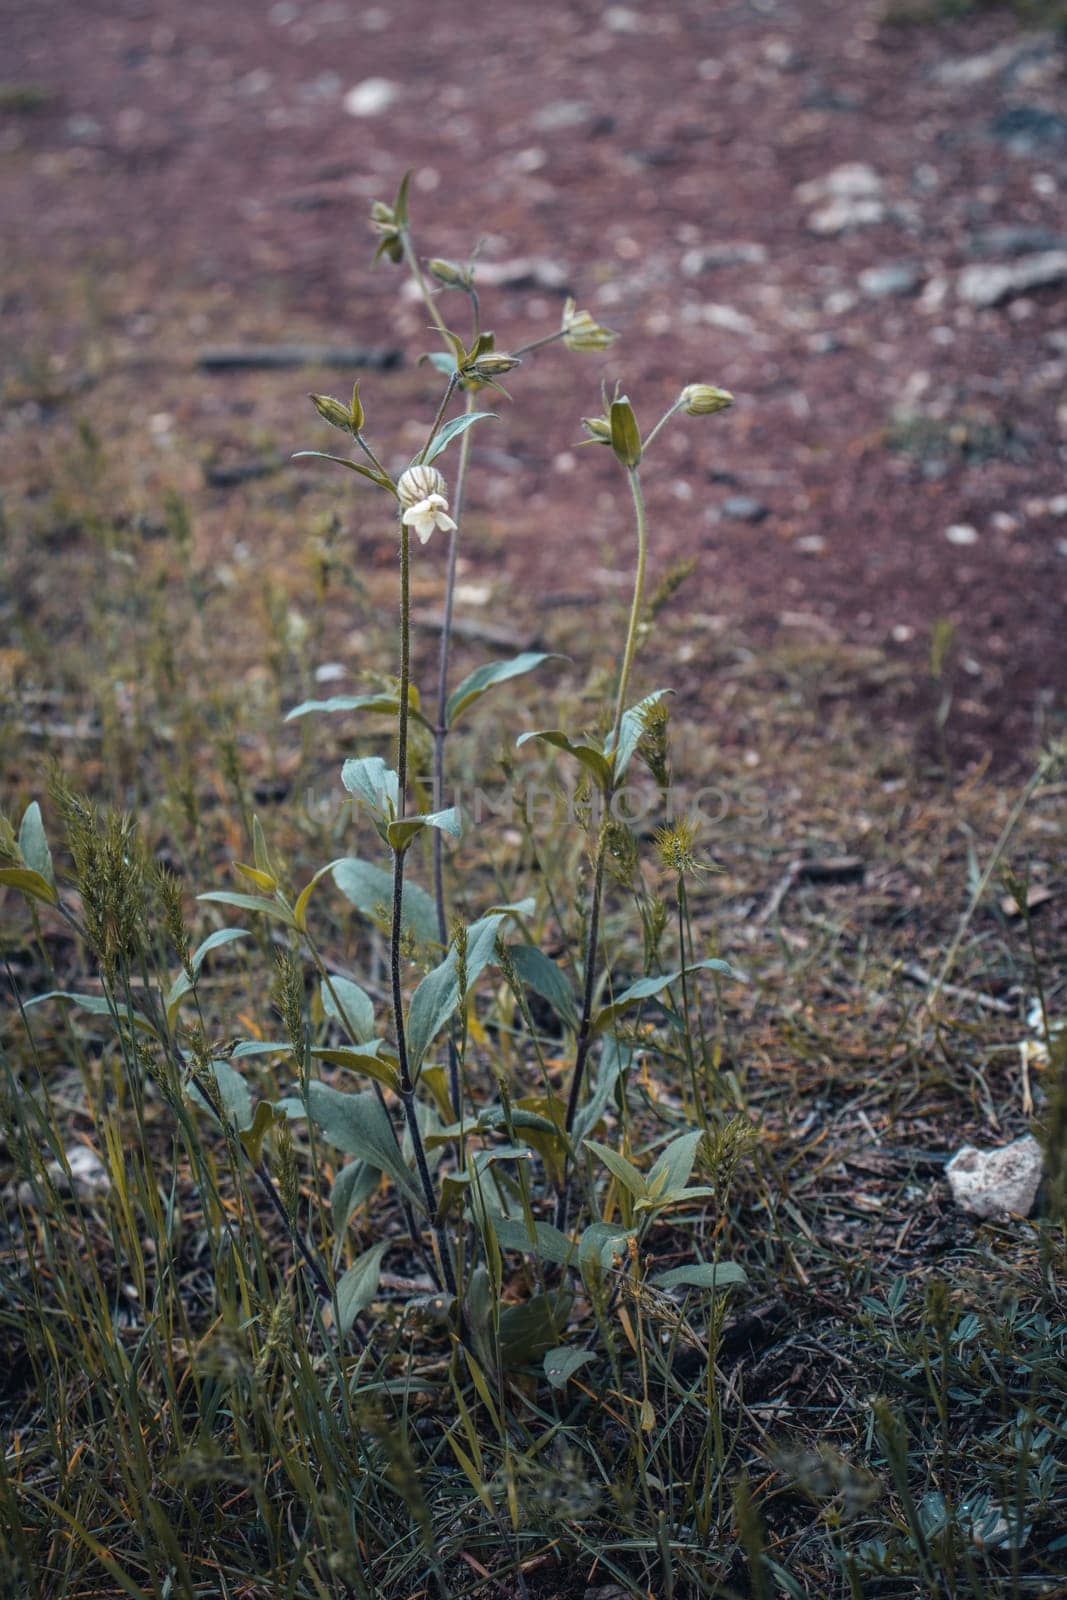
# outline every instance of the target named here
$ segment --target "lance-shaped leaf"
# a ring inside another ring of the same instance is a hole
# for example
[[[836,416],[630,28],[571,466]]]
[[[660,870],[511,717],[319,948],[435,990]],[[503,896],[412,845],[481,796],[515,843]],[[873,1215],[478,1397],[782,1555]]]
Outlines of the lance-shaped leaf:
[[[449,698],[446,706],[445,719],[446,726],[452,727],[465,710],[495,685],[528,673],[548,659],[563,659],[550,652],[525,651],[509,661],[486,663],[477,668],[460,683]]]
[[[424,456],[416,457],[414,463],[427,465],[441,455],[451,442],[465,432],[474,424],[482,420],[496,418],[499,414],[488,412],[467,412],[448,421],[439,428]]]
[[[369,1305],[378,1291],[382,1258],[394,1240],[384,1240],[373,1246],[358,1258],[338,1282],[336,1289],[338,1317],[338,1332],[343,1337],[349,1332],[359,1314]]]
[[[458,838],[461,832],[461,814],[458,807],[451,808],[433,813],[403,817],[387,824],[385,832],[389,845],[396,850],[405,849],[424,828],[434,828]]]
[[[345,457],[341,457],[327,452],[311,450],[294,452],[292,459],[314,458],[341,465],[374,483],[379,487],[395,493],[394,483],[386,475],[368,466]]]
[[[610,1035],[605,1040],[598,1074],[588,1099],[579,1109],[574,1122],[574,1135],[577,1140],[583,1139],[594,1130],[606,1111],[608,1103],[621,1076],[628,1071],[633,1059],[633,1049]]]
[[[423,979],[412,997],[407,1024],[407,1044],[413,1072],[417,1073],[430,1043],[459,1005],[460,997],[456,952],[453,944],[442,962]],[[498,930],[507,916],[528,914],[532,903],[523,902],[514,906],[496,908],[467,929],[466,976],[468,990],[493,958]]]
[[[342,1047],[318,1046],[312,1048],[311,1054],[314,1059],[364,1074],[394,1091],[400,1083],[398,1058],[383,1041],[376,1040],[361,1049]]]
[[[607,1146],[590,1139],[583,1140],[585,1147],[595,1154],[635,1200],[645,1199],[648,1189],[645,1178],[631,1162],[616,1151]]]
[[[567,1382],[582,1366],[595,1359],[595,1353],[590,1350],[564,1346],[558,1346],[546,1352],[543,1361],[543,1370],[550,1385],[557,1390],[565,1389]]]
[[[396,817],[398,805],[399,785],[398,773],[389,767],[381,757],[374,756],[347,760],[343,765],[341,775],[343,785],[351,793],[366,803],[379,815],[388,820]]]
[[[728,1262],[707,1263],[699,1262],[677,1267],[655,1275],[652,1280],[659,1288],[666,1289],[695,1287],[714,1291],[734,1285],[741,1285],[747,1282],[747,1275],[739,1264]]]
[[[209,1064],[224,1115],[231,1121],[238,1133],[245,1132],[253,1126],[254,1118],[251,1093],[244,1078],[226,1059],[213,1059]],[[190,1082],[188,1091],[191,1098],[214,1115],[215,1109],[207,1095],[195,1082]]]
[[[337,1175],[331,1188],[330,1202],[333,1225],[335,1234],[342,1234],[355,1211],[375,1194],[381,1180],[381,1171],[361,1160],[355,1160],[345,1165]]]
[[[11,887],[32,898],[48,904],[57,904],[58,896],[55,888],[40,872],[24,867],[0,867],[0,886]]]
[[[277,900],[229,891],[212,891],[200,895],[196,898],[201,902],[218,904],[234,908],[259,912],[281,921],[291,928],[295,926],[293,915],[289,908]]]
[[[392,874],[373,863],[357,858],[344,858],[333,865],[333,876],[338,889],[359,911],[368,917],[381,929],[388,930],[393,891]],[[439,936],[434,900],[419,884],[405,880],[402,913],[402,928],[424,943],[436,943]]]
[[[680,970],[666,974],[655,974],[637,981],[617,996],[612,1003],[602,1008],[594,1016],[591,1026],[593,1033],[599,1032],[613,1024],[624,1010],[658,994],[678,981],[683,974]],[[686,975],[704,970],[716,971],[729,976],[736,976],[727,962],[717,959],[706,959],[684,968]]]
[[[173,981],[164,999],[164,1003],[168,1025],[172,1025],[182,999],[193,990],[196,978],[204,960],[210,952],[236,940],[248,937],[246,930],[233,928],[223,928],[210,935],[198,946],[191,959],[192,977],[183,968]]]
[[[486,1212],[501,1248],[535,1255],[547,1262],[561,1266],[566,1266],[576,1252],[576,1245],[554,1225],[543,1221],[534,1221],[532,1237],[526,1220],[505,1217],[494,1212]]]
[[[663,1149],[649,1172],[647,1182],[648,1193],[653,1196],[684,1187],[691,1175],[700,1146],[705,1136],[702,1130],[697,1129],[678,1136]]]
[[[399,713],[400,705],[399,695],[384,693],[371,693],[358,695],[341,695],[322,700],[310,700],[300,704],[287,713],[285,722],[292,721],[312,713],[328,713],[358,711],[383,714],[395,717]],[[431,725],[419,707],[417,690],[412,686],[409,696],[410,715],[428,729]]]
[[[18,837],[18,846],[25,866],[42,877],[54,891],[56,886],[53,862],[45,833],[39,803],[33,800],[28,806],[21,821]]]
[[[505,1370],[513,1370],[545,1354],[548,1349],[555,1347],[564,1328],[574,1297],[566,1290],[553,1294],[537,1294],[524,1304],[506,1306],[499,1318],[499,1348],[501,1364]]]
[[[530,944],[516,944],[508,947],[508,952],[517,972],[524,983],[552,1006],[556,1013],[569,1028],[576,1029],[578,1025],[577,1003],[572,988],[560,967],[537,946]]]
[[[318,870],[296,899],[292,913],[294,926],[301,932],[305,932],[308,906],[313,892],[320,882],[327,874],[331,874],[344,858],[336,858]]]
[[[23,1009],[27,1010],[51,1000],[69,1003],[88,1014],[128,1023],[144,1031],[156,1035],[156,1029],[149,1019],[142,1013],[124,1005],[113,1006],[104,996],[64,991],[50,991],[44,994],[33,997],[23,1003]]]
[[[601,789],[606,793],[610,787],[612,775],[611,765],[607,758],[591,744],[573,741],[563,730],[531,730],[521,735],[516,741],[518,747],[530,740],[536,739],[562,750],[578,760],[592,775]]]
[[[614,752],[613,770],[615,782],[619,782],[627,770],[643,734],[649,709],[662,699],[670,690],[658,689],[625,711],[621,720],[618,745]],[[612,757],[612,737],[610,734],[605,744],[605,755]]]
[[[387,1113],[373,1091],[347,1094],[319,1082],[312,1082],[308,1087],[307,1111],[329,1141],[347,1154],[360,1158],[390,1176],[410,1199],[422,1206],[423,1196],[403,1159]]]
[[[321,1001],[325,1015],[338,1023],[357,1044],[367,1044],[374,1038],[375,1026],[373,1002],[363,989],[351,979],[332,974],[322,980],[320,992]]]

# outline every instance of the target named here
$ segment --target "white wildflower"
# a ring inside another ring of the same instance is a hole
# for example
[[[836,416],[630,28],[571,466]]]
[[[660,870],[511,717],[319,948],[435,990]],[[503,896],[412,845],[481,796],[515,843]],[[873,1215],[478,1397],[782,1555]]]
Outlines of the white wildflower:
[[[404,472],[397,485],[400,502],[404,508],[402,520],[405,525],[413,528],[422,544],[426,543],[435,529],[454,531],[457,523],[448,515],[448,501],[445,493],[446,485],[442,475],[434,468],[418,464]]]

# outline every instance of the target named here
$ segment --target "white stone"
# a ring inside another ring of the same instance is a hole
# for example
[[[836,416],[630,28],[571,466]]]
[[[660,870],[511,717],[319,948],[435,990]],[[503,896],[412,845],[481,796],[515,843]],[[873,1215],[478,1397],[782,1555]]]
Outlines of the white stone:
[[[1037,288],[1058,284],[1067,278],[1067,250],[1053,250],[1026,257],[1009,265],[973,265],[963,269],[957,279],[957,293],[960,299],[978,307],[989,308]]]
[[[70,1172],[69,1178],[61,1163],[52,1161],[48,1166],[49,1175],[61,1194],[72,1192],[80,1199],[90,1201],[108,1193],[111,1187],[110,1175],[97,1154],[89,1146],[79,1144],[67,1148],[64,1153]]]
[[[958,546],[971,546],[978,542],[978,531],[970,524],[956,524],[948,527],[945,531],[945,538],[952,544]]]
[[[399,87],[389,79],[374,77],[362,81],[347,92],[343,102],[344,110],[352,116],[362,118],[378,115],[392,105],[399,95]]]
[[[1042,1175],[1043,1160],[1041,1146],[1033,1135],[1027,1134],[1006,1146],[983,1151],[971,1146],[962,1147],[945,1169],[955,1203],[963,1210],[977,1217],[1003,1219],[1014,1215],[1027,1216],[1034,1203]]]
[[[840,165],[821,177],[799,185],[795,191],[796,197],[801,204],[808,205],[831,199],[855,199],[863,197],[871,198],[880,194],[883,180],[869,164],[860,162],[851,162]]]

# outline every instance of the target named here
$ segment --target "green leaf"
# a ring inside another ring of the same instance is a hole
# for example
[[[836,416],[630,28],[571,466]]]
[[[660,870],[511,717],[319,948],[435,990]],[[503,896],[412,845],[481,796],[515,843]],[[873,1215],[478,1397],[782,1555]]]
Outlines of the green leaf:
[[[411,1200],[422,1206],[423,1196],[402,1157],[389,1116],[373,1091],[347,1094],[321,1083],[313,1082],[308,1087],[308,1112],[330,1142],[347,1154],[361,1158],[390,1176]]]
[[[499,1344],[501,1363],[505,1370],[512,1370],[544,1355],[547,1350],[554,1347],[564,1327],[573,1297],[566,1290],[555,1294],[537,1294],[524,1304],[507,1306],[499,1316]]]
[[[677,1267],[655,1275],[652,1280],[660,1288],[692,1287],[716,1290],[735,1285],[744,1285],[747,1281],[747,1275],[739,1264],[729,1262],[707,1263],[700,1262]]]
[[[18,838],[18,844],[25,866],[39,875],[55,890],[55,876],[53,862],[45,833],[39,803],[33,800],[27,808],[21,821]]]
[[[0,886],[12,887],[29,896],[49,904],[57,904],[58,896],[54,887],[42,874],[28,868],[6,867],[0,869]]]
[[[620,725],[618,746],[614,755],[613,771],[616,784],[624,776],[645,729],[648,710],[671,691],[664,689],[658,689],[624,712]],[[611,735],[605,745],[605,754],[611,757]]]
[[[458,808],[452,807],[438,812],[405,817],[389,823],[386,828],[386,837],[392,848],[397,850],[405,848],[426,827],[436,828],[458,838],[461,832],[461,815]]]
[[[378,1189],[381,1179],[380,1170],[361,1160],[356,1160],[345,1165],[337,1175],[332,1186],[330,1200],[334,1232],[339,1235],[343,1233],[356,1210],[373,1196]]]
[[[353,460],[326,452],[311,450],[304,450],[293,453],[292,459],[313,458],[329,461],[341,465],[374,483],[377,486],[394,492],[394,486],[389,478],[372,468]]]
[[[239,909],[260,912],[281,921],[291,927],[295,925],[292,913],[285,907],[274,900],[230,891],[214,891],[199,895],[197,899],[202,902],[219,904]]]
[[[596,1155],[634,1199],[643,1199],[647,1193],[647,1186],[643,1175],[623,1156],[609,1147],[587,1138],[583,1144]]]
[[[342,767],[341,778],[345,788],[367,804],[383,818],[392,819],[397,815],[399,782],[397,773],[388,767],[382,757],[374,756],[347,760]]]
[[[549,652],[538,652],[526,651],[509,661],[486,663],[477,668],[460,683],[448,699],[445,715],[446,727],[452,727],[464,711],[494,685],[528,673],[546,660],[555,658],[562,659]]]
[[[621,1012],[629,1007],[658,994],[678,981],[682,975],[680,970],[667,974],[655,974],[639,980],[631,985],[611,1003],[595,1014],[590,1029],[595,1033],[601,1031],[616,1021]],[[735,975],[727,962],[717,959],[706,959],[684,968],[687,975],[702,970],[718,971],[731,977]]]
[[[301,932],[306,931],[307,909],[313,892],[321,880],[335,868],[343,858],[336,858],[317,870],[309,882],[300,893],[293,907],[293,924]]]
[[[384,1240],[373,1246],[357,1259],[337,1283],[336,1291],[338,1318],[338,1331],[341,1337],[347,1335],[359,1314],[370,1304],[378,1290],[382,1257],[392,1244],[393,1240]]]
[[[411,999],[407,1022],[407,1041],[412,1073],[417,1074],[431,1042],[457,1008],[459,1001],[456,955],[452,946],[442,962],[423,978]]]
[[[363,1073],[386,1086],[395,1090],[400,1082],[397,1057],[381,1042],[376,1040],[366,1048],[358,1049],[343,1047],[313,1047],[310,1053],[313,1059],[344,1067],[349,1070]]]
[[[579,1262],[584,1275],[590,1266],[601,1269],[611,1267],[626,1259],[628,1253],[626,1241],[636,1236],[636,1229],[600,1222],[594,1222],[585,1229],[579,1242]]]
[[[633,410],[627,397],[621,397],[611,403],[609,414],[612,447],[618,460],[629,469],[635,468],[640,461],[642,452],[641,438]]]
[[[650,1211],[658,1213],[678,1205],[692,1204],[698,1201],[711,1199],[716,1196],[716,1190],[709,1186],[695,1186],[665,1189],[654,1195],[650,1193],[635,1205],[635,1211]]]
[[[172,1026],[182,999],[192,991],[195,984],[183,968],[177,975],[170,986],[164,998],[165,1012],[168,1026]]]
[[[27,1010],[51,1000],[67,1002],[91,1015],[106,1017],[110,1020],[117,1018],[154,1035],[157,1031],[148,1018],[142,1013],[122,1005],[113,1008],[105,996],[63,991],[49,991],[24,1002],[23,1009]]]
[[[254,1120],[251,1093],[244,1078],[226,1059],[213,1059],[208,1066],[214,1077],[224,1111],[239,1133],[251,1128]],[[210,1101],[194,1081],[189,1083],[189,1094],[192,1099],[214,1114]]]
[[[430,352],[419,359],[430,363],[436,370],[449,377],[458,370],[455,356],[445,352]]]
[[[499,414],[487,412],[468,412],[454,418],[440,427],[434,437],[425,455],[421,457],[416,457],[416,463],[428,464],[434,461],[448,446],[454,439],[462,434],[475,423],[483,419],[496,418]]]
[[[276,1120],[282,1116],[268,1100],[261,1100],[256,1106],[251,1125],[239,1134],[241,1143],[249,1159],[255,1166],[261,1162],[264,1139],[273,1126]]]
[[[564,1267],[574,1257],[576,1246],[563,1233],[552,1224],[542,1221],[535,1221],[532,1240],[525,1220],[508,1218],[495,1213],[489,1213],[489,1220],[496,1235],[501,1248],[538,1256],[542,1260]]]
[[[398,696],[386,694],[363,694],[334,696],[324,700],[311,700],[301,703],[286,714],[285,721],[289,722],[312,713],[329,713],[361,710],[395,716],[399,714],[400,702]],[[410,713],[427,727],[427,721],[421,712],[412,707]]]
[[[249,936],[246,930],[228,927],[216,931],[203,940],[194,952],[191,959],[191,963],[194,973],[198,973],[207,955],[213,951],[227,944]]]
[[[592,1133],[603,1116],[619,1078],[629,1069],[633,1058],[633,1050],[613,1037],[605,1038],[599,1071],[588,1100],[579,1110],[574,1120],[574,1137],[579,1140]]]
[[[330,975],[329,980],[323,979],[321,985],[321,1001],[325,1015],[337,1022],[357,1044],[366,1044],[374,1038],[375,1030],[374,1008],[372,1000],[361,987],[350,979],[336,975]]]
[[[689,1179],[704,1135],[703,1130],[694,1130],[675,1138],[662,1151],[650,1170],[647,1182],[648,1193],[653,1198],[667,1191],[683,1188]]]
[[[577,1030],[578,1022],[577,1004],[569,982],[557,964],[538,947],[531,944],[516,944],[508,947],[508,952],[519,976],[526,985],[550,1004],[564,1023],[573,1030]]]
[[[266,895],[273,895],[278,887],[277,879],[271,873],[245,863],[234,861],[232,864],[235,871]]]
[[[571,1377],[584,1365],[596,1359],[593,1351],[563,1346],[558,1346],[546,1352],[543,1363],[543,1370],[548,1381],[554,1389],[563,1390]]]
[[[367,916],[380,928],[387,932],[393,891],[392,874],[373,863],[357,858],[344,858],[333,865],[333,876],[338,889],[360,912]],[[429,894],[416,883],[405,881],[403,898],[402,927],[424,943],[437,943],[438,929],[435,905]],[[386,907],[384,918],[377,915],[378,906]]]
[[[601,789],[605,792],[610,788],[612,772],[610,763],[600,751],[590,744],[573,742],[567,734],[560,730],[531,730],[521,735],[515,742],[518,747],[532,739],[537,739],[562,750],[575,758],[593,775]]]

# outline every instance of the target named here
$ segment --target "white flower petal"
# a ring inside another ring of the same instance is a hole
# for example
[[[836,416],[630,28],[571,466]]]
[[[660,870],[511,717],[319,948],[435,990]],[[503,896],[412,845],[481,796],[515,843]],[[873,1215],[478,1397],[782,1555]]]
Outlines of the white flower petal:
[[[454,531],[458,528],[456,522],[448,515],[441,511],[437,511],[435,518],[436,527],[443,531]]]

